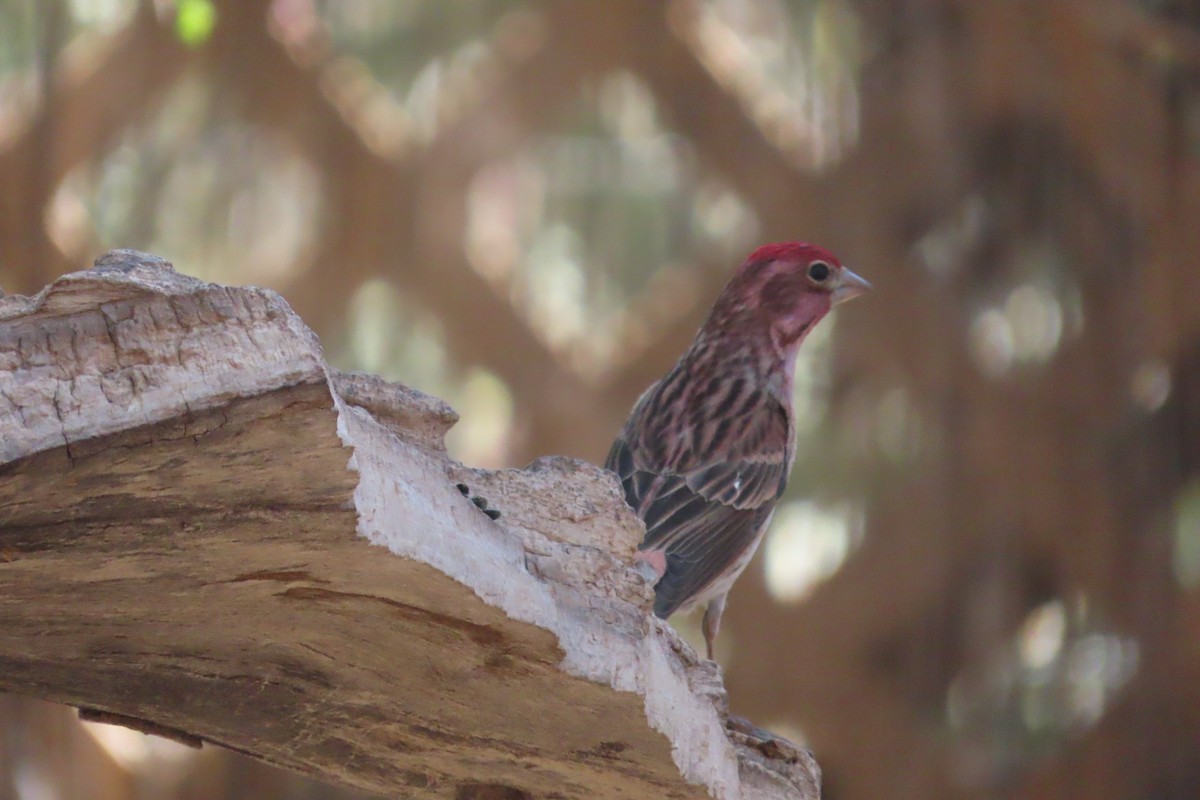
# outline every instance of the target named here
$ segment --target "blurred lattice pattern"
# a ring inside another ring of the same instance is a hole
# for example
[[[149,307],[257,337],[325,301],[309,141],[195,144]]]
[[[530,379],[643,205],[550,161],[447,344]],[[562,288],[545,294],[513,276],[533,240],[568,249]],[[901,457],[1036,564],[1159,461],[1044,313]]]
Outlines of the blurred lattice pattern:
[[[824,767],[829,798],[1194,798],[1200,795],[1200,64],[1200,5],[1126,0],[608,0],[590,3],[485,0],[0,0],[0,286],[29,293],[114,245],[152,250],[205,279],[279,289],[321,336],[335,362],[404,381],[449,399],[464,416],[451,441],[459,458],[480,465],[519,464],[551,451],[599,460],[633,400],[681,351],[740,255],[761,240],[806,238],[832,247],[879,288],[809,342],[798,369],[799,455],[795,480],[759,560],[734,592],[721,645],[734,710],[811,743]],[[66,709],[0,697],[0,800],[342,796],[211,748],[199,754],[120,730],[78,724]]]

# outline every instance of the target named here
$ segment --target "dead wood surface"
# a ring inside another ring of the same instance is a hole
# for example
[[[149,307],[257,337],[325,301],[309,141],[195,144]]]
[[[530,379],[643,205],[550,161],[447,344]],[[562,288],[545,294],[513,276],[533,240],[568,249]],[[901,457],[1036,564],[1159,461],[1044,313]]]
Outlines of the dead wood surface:
[[[37,295],[0,298],[0,689],[75,705],[88,715],[195,743],[210,742],[328,781],[391,796],[475,798],[615,797],[817,798],[819,772],[807,752],[727,729],[720,675],[647,611],[651,592],[627,564],[640,532],[612,477],[592,465],[560,458],[541,459],[525,469],[490,472],[462,467],[447,456],[441,442],[456,415],[436,398],[368,376],[339,374],[327,367],[315,338],[276,293],[210,285],[178,274],[158,258],[114,250],[91,270],[63,277]],[[494,522],[458,491],[460,482],[503,514]]]

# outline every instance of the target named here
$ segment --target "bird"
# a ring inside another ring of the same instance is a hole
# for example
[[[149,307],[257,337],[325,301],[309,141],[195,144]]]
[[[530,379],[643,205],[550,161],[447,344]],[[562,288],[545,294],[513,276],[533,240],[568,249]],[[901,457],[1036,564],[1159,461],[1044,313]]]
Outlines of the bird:
[[[728,593],[755,553],[787,484],[794,459],[795,431],[792,391],[797,351],[814,327],[834,306],[871,290],[870,283],[841,264],[833,253],[816,245],[795,241],[763,245],[749,254],[724,287],[695,338],[673,367],[640,396],[612,445],[604,466],[618,476],[627,503],[645,523],[646,533],[634,556],[655,586],[654,615],[663,618],[704,607],[702,628],[708,660],[713,660],[715,642]]]

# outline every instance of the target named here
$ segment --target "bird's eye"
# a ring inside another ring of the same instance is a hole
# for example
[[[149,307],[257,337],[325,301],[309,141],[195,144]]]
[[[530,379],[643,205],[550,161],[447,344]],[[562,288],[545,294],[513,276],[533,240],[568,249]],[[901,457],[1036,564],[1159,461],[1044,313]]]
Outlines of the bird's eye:
[[[831,270],[827,263],[821,261],[817,261],[810,264],[807,274],[810,279],[816,283],[820,283],[824,281],[829,277]]]

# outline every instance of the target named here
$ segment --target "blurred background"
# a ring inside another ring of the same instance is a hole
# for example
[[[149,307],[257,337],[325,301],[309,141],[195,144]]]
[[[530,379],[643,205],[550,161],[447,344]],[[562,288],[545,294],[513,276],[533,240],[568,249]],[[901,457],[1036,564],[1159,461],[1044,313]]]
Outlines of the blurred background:
[[[798,371],[799,458],[788,496],[758,557],[732,594],[719,647],[734,711],[811,746],[824,768],[828,800],[984,798],[1194,799],[1200,797],[1200,2],[1190,0],[619,0],[0,0],[0,288],[27,294],[117,245],[153,251],[205,280],[275,287],[320,335],[333,364],[382,374],[446,398],[461,412],[451,451],[470,465],[514,466],[551,452],[600,461],[634,399],[685,347],[732,268],[758,242],[798,238],[825,244],[876,285],[876,292],[836,312],[805,345]],[[80,724],[68,708],[0,696],[0,800],[353,798],[212,747],[198,752],[117,728]]]

